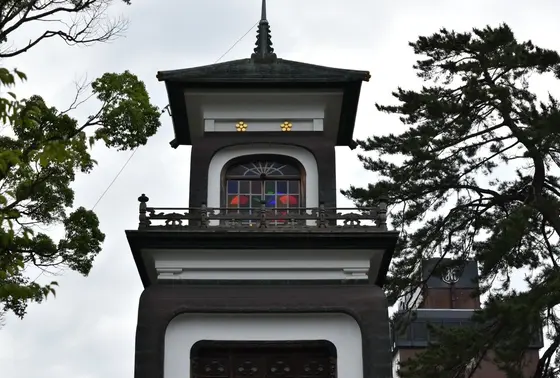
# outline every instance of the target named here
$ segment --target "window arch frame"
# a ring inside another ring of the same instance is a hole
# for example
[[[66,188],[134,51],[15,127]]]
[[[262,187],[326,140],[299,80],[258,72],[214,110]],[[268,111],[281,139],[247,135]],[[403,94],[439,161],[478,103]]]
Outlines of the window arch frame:
[[[227,184],[228,179],[239,180],[260,180],[265,181],[269,180],[274,181],[281,178],[289,180],[295,180],[299,181],[299,192],[300,200],[299,207],[306,208],[306,174],[305,169],[299,160],[285,155],[271,154],[250,154],[236,157],[230,160],[223,166],[220,179],[221,188],[220,193],[220,206],[224,208],[228,208],[228,203],[227,199],[228,195]],[[269,162],[290,165],[298,170],[299,175],[273,176],[267,177],[232,175],[227,174],[233,167],[244,164],[255,163],[258,162]]]

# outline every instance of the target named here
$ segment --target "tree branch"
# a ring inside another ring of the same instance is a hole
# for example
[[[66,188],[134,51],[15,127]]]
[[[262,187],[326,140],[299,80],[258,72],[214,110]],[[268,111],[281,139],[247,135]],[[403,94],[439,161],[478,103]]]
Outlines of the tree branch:
[[[559,265],[556,261],[553,251],[552,245],[550,243],[546,230],[546,221],[543,219],[541,222],[541,230],[546,246],[549,256],[551,259],[553,265],[557,270],[559,269]]]
[[[121,32],[126,29],[127,22],[119,19],[114,22],[109,22],[104,28],[99,22],[102,18],[107,10],[110,1],[106,0],[86,0],[78,2],[71,2],[73,7],[57,6],[49,10],[50,5],[68,3],[68,0],[59,3],[54,1],[50,1],[43,6],[34,9],[49,9],[36,14],[30,14],[34,7],[37,1],[31,1],[17,22],[6,28],[7,21],[0,22],[0,40],[6,40],[10,34],[16,31],[28,22],[37,21],[55,21],[46,19],[46,18],[55,14],[75,14],[80,15],[86,13],[88,17],[83,19],[84,23],[82,23],[78,20],[73,20],[71,24],[67,26],[67,30],[48,30],[38,37],[29,41],[27,46],[10,51],[6,51],[0,52],[0,58],[6,58],[16,56],[27,51],[34,46],[43,40],[53,37],[58,36],[64,40],[67,44],[87,44],[95,42],[105,42],[110,40]],[[98,30],[103,30],[102,34],[96,34]]]
[[[533,376],[535,378],[539,378],[543,377],[546,370],[546,368],[549,364],[551,359],[555,352],[560,346],[560,335],[557,335],[552,343],[546,350],[542,355],[537,365],[535,373]]]

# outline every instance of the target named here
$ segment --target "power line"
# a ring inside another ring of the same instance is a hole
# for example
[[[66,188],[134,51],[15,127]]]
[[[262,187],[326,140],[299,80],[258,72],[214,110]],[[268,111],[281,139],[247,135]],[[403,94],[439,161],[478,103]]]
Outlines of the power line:
[[[217,63],[226,55],[246,36],[254,29],[254,27],[258,25],[259,21],[258,21],[242,36],[223,54],[214,62]]]
[[[110,189],[124,170],[133,157],[139,148],[137,146],[132,153],[116,175],[94,204],[92,209],[93,211]],[[257,22],[249,28],[246,33],[241,36],[231,47],[216,60],[214,64],[218,63],[221,59],[225,56],[240,42],[253,30],[255,26],[257,26],[259,22]],[[164,106],[162,113],[166,110],[169,110],[169,103],[165,108]]]
[[[137,151],[139,147],[136,147],[131,154],[120,170],[101,195],[96,202],[92,208],[93,211],[95,208],[99,203],[115,182],[131,160],[134,155]]]

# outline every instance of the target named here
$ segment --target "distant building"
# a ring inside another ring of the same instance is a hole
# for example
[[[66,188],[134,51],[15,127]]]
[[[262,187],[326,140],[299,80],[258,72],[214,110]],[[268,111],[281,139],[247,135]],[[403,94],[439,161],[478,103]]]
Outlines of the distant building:
[[[419,288],[416,292],[403,298],[398,305],[399,311],[408,313],[413,312],[415,316],[403,333],[393,329],[393,356],[394,376],[398,378],[397,371],[398,364],[405,361],[425,349],[429,343],[437,341],[428,328],[428,324],[447,327],[464,327],[472,325],[471,319],[474,312],[480,308],[480,297],[476,294],[478,287],[478,267],[476,261],[467,261],[460,269],[451,265],[452,260],[448,259],[433,258],[422,262],[418,270],[418,278],[425,282],[424,287]],[[527,378],[532,377],[539,359],[539,349],[543,347],[542,332],[538,332],[534,342],[526,354],[526,364]],[[497,369],[496,365],[491,362],[492,356],[490,352],[486,359],[481,362],[472,378],[506,378],[505,374]],[[435,266],[442,267],[434,270]]]

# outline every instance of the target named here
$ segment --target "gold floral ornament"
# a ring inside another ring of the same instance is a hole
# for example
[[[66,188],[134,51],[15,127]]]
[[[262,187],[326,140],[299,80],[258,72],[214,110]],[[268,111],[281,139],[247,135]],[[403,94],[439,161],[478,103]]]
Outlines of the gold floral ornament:
[[[247,123],[243,122],[244,121],[239,121],[236,125],[236,129],[238,132],[242,132],[246,131],[248,126]]]
[[[291,131],[292,127],[292,123],[288,121],[286,121],[281,124],[281,130],[285,132],[287,131]]]

